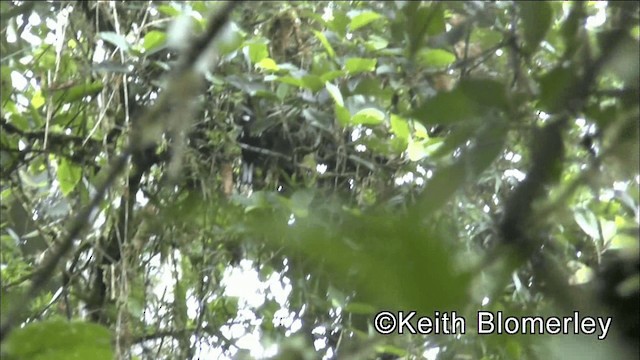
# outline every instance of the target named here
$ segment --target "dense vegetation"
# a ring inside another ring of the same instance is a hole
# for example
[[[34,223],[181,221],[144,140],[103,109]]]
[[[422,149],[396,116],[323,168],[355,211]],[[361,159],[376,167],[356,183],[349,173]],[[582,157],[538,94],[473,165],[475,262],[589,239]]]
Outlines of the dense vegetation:
[[[214,358],[341,359],[439,359],[634,358],[638,352],[640,275],[639,206],[639,11],[638,2],[231,2],[16,2],[2,2],[0,151],[2,355],[8,359],[210,359]],[[588,315],[613,317],[612,329],[604,341],[593,335],[481,335],[472,320],[479,309],[514,316]],[[454,311],[468,320],[465,334],[379,335],[373,327],[376,312],[417,311],[422,317]]]

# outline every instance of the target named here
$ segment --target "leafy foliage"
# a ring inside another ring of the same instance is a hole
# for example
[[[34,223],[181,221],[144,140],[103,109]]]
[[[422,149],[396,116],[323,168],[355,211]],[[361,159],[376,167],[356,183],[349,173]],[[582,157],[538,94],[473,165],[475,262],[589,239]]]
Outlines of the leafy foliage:
[[[512,358],[625,357],[638,349],[639,243],[639,24],[637,3],[484,2],[185,2],[2,2],[0,155],[2,354],[9,359],[146,358],[439,358],[508,359]],[[480,336],[470,323],[480,308],[516,316],[562,314],[569,311],[613,316],[615,330],[605,342],[582,336]],[[466,334],[381,336],[373,330],[373,316],[381,310],[416,311],[422,315],[454,311],[469,319]]]

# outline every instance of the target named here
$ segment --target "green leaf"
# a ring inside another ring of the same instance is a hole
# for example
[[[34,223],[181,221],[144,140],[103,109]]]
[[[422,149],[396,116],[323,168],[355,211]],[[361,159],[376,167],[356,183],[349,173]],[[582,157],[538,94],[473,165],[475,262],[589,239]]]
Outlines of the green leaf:
[[[506,86],[502,83],[494,80],[482,79],[471,79],[463,81],[459,84],[460,91],[468,98],[474,102],[479,106],[485,108],[492,108],[496,110],[505,111],[509,111],[509,100],[507,99]]]
[[[324,83],[329,82],[344,75],[344,72],[340,70],[333,70],[335,71],[330,71],[325,73],[320,76],[321,81],[326,82]]]
[[[71,87],[67,89],[62,92],[54,91],[56,94],[54,97],[54,102],[57,103],[63,102],[64,103],[72,103],[83,99],[88,96],[94,96],[100,92],[103,88],[103,84],[101,80],[97,80],[87,84],[76,85]]]
[[[585,233],[595,240],[600,238],[598,227],[598,221],[596,217],[591,210],[579,210],[574,213],[574,218],[576,222]]]
[[[612,42],[617,42],[617,46],[615,50],[615,54],[609,57],[606,64],[602,70],[603,73],[610,73],[616,76],[617,79],[621,80],[624,85],[620,84],[625,88],[637,88],[637,80],[640,73],[640,65],[638,61],[640,57],[640,46],[638,46],[638,37],[631,37],[627,32],[616,29],[616,30],[603,31],[598,34],[598,42],[601,49],[606,47]],[[637,91],[635,96],[631,96],[631,104],[637,104]]]
[[[116,47],[128,52],[130,48],[129,44],[124,36],[118,34],[114,32],[101,32],[97,34],[99,38],[116,46]]]
[[[331,278],[331,283],[340,288],[358,292],[358,302],[370,304],[377,309],[395,306],[414,309],[420,312],[428,313],[434,310],[455,309],[465,301],[469,277],[456,270],[447,249],[434,231],[416,225],[414,221],[391,214],[385,214],[381,216],[370,215],[348,219],[340,227],[341,236],[337,237],[328,236],[316,227],[301,226],[296,229],[301,232],[295,236],[308,241],[285,241],[289,247],[297,247],[309,257],[323,264]],[[424,297],[424,288],[433,289],[431,296]],[[380,291],[379,283],[389,284],[385,291]]]
[[[270,58],[264,58],[257,63],[256,62],[256,66],[266,70],[269,70],[276,71],[280,69],[274,60]]]
[[[44,105],[46,101],[43,95],[41,90],[37,90],[34,94],[31,100],[31,104],[35,109],[39,109],[40,108]]]
[[[51,360],[80,359],[109,360],[114,358],[111,342],[111,335],[109,330],[103,326],[91,323],[75,321],[71,322],[56,320],[31,323],[22,328],[14,330],[3,345],[3,350],[10,359]]]
[[[178,10],[174,7],[170,5],[158,5],[157,10],[161,13],[170,17],[175,17],[179,15],[180,15],[180,11]]]
[[[391,131],[399,138],[408,141],[410,134],[410,128],[407,120],[395,114],[391,114],[390,119]]]
[[[154,30],[150,31],[144,36],[142,45],[146,53],[152,52],[152,51],[162,47],[166,42],[167,36],[165,32]]]
[[[476,43],[483,49],[485,49],[496,45],[502,40],[503,36],[500,32],[492,29],[486,28],[474,28],[471,34],[470,41],[472,43]]]
[[[235,22],[229,22],[226,29],[218,39],[215,44],[215,45],[219,52],[222,56],[226,55],[234,51],[238,50],[243,43],[243,37],[241,33],[240,29]]]
[[[2,66],[1,68],[0,85],[1,83],[0,92],[0,96],[2,96],[2,103],[4,104],[13,90],[12,78],[11,77],[12,69],[8,66]]]
[[[308,216],[309,212],[309,205],[313,199],[314,193],[308,190],[301,190],[295,192],[291,197],[290,202],[290,206],[291,210],[296,217],[303,218]]]
[[[587,265],[578,261],[572,260],[567,263],[569,269],[571,270],[572,274],[568,279],[570,284],[575,285],[585,284],[589,282],[593,279],[595,274],[593,269]]]
[[[245,213],[249,213],[253,210],[265,208],[269,207],[269,204],[266,193],[263,191],[257,191],[253,193],[248,199],[245,197],[234,197],[234,199],[242,205],[245,205]]]
[[[375,51],[383,49],[387,47],[389,43],[387,39],[381,37],[376,35],[370,35],[368,39],[365,44],[366,44],[367,48],[372,51]]]
[[[442,34],[446,31],[445,10],[441,5],[436,3],[428,7],[423,8],[425,13],[428,18],[428,23],[426,27],[426,35],[433,36]],[[424,11],[421,8],[420,12]],[[419,18],[416,19],[419,21]]]
[[[2,110],[6,115],[5,115],[10,122],[19,129],[23,131],[30,131],[31,126],[27,117],[21,114],[16,105],[13,101],[8,101],[5,103],[3,103],[4,106]]]
[[[37,66],[39,69],[46,70],[50,69],[54,67],[56,63],[57,56],[54,48],[49,45],[46,47],[44,43],[40,48],[37,48],[34,52],[34,57],[38,59]]]
[[[349,25],[351,30],[354,31],[382,17],[381,15],[373,11],[368,11],[357,15],[353,17]]]
[[[302,79],[293,77],[291,76],[282,76],[275,79],[278,81],[286,84],[293,85],[298,87],[302,87],[303,85]]]
[[[418,119],[424,124],[434,125],[437,124],[448,124],[463,121],[471,117],[475,114],[475,104],[471,101],[457,88],[450,92],[441,92],[426,101],[426,102],[413,112],[412,117]]]
[[[553,13],[552,8],[548,2],[544,1],[533,2],[525,1],[518,3],[520,10],[524,35],[525,46],[524,47],[525,52],[530,53],[534,52],[544,38],[550,27],[552,21]]]
[[[363,72],[374,71],[377,63],[377,59],[355,58],[351,58],[346,60],[345,64],[345,68],[349,74],[355,74]]]
[[[359,111],[352,117],[350,122],[351,124],[368,125],[377,125],[383,122],[386,115],[381,111],[377,109],[373,108],[366,108]]]
[[[17,286],[8,290],[0,288],[0,314],[6,314],[14,308],[15,304],[24,300],[27,290],[24,286]],[[16,233],[11,228],[10,235],[2,235],[2,248],[4,254],[13,253],[18,254],[21,250],[17,247],[22,241]],[[25,309],[22,309],[18,315],[19,318],[24,319],[28,318],[29,314],[29,308]],[[7,281],[9,282],[13,280],[8,274],[3,272],[3,281]],[[22,272],[17,272],[16,275],[23,276]],[[16,251],[7,251],[13,247]]]
[[[328,28],[337,33],[340,37],[344,38],[347,31],[347,27],[351,20],[349,18],[344,12],[336,9],[334,12],[332,20],[326,24]]]
[[[186,287],[180,279],[176,279],[174,286],[174,305],[173,307],[174,321],[176,321],[176,326],[183,328],[186,324],[188,320],[187,307],[187,300]]]
[[[59,161],[57,172],[57,178],[60,184],[60,187],[63,194],[65,196],[72,192],[82,178],[82,169],[78,166],[72,163],[64,158]]]
[[[313,61],[311,67],[311,71],[313,74],[321,76],[323,74],[328,72],[337,70],[337,67],[334,61],[328,58],[327,54],[323,53],[318,53],[313,57]]]
[[[348,109],[336,103],[334,107],[335,113],[336,113],[336,117],[340,125],[344,127],[348,126],[350,122],[351,118],[351,115]]]
[[[438,170],[426,185],[424,191],[420,197],[417,205],[422,216],[427,216],[440,209],[453,195],[463,184],[469,181],[475,181],[480,174],[484,171],[503,150],[505,140],[507,131],[502,121],[496,121],[491,124],[488,124],[476,134],[475,139],[476,146],[472,149],[465,149],[462,154],[455,163]]]
[[[479,122],[470,121],[455,127],[451,131],[445,138],[441,146],[431,154],[433,156],[437,158],[448,154],[452,152],[460,146],[461,146],[469,140],[477,130],[479,125]]]
[[[573,67],[566,67],[558,66],[545,74],[539,79],[540,88],[539,103],[541,108],[545,111],[551,113],[559,111],[566,106],[566,99],[572,94],[568,94],[569,87],[575,82],[576,73]]]
[[[335,52],[331,45],[328,41],[325,35],[321,32],[317,31],[313,31],[315,35],[324,47],[326,51],[330,58],[335,58]]]
[[[337,105],[341,107],[344,107],[344,101],[341,93],[339,88],[331,83],[326,81],[325,86],[327,90]]]
[[[419,122],[414,122],[413,125],[414,133],[414,137],[421,139],[428,139],[430,138],[428,134],[427,129]]]
[[[424,124],[447,124],[465,121],[483,114],[490,110],[501,111],[507,111],[509,108],[505,87],[502,83],[491,80],[465,80],[459,84],[456,88],[449,92],[441,92],[429,99],[422,105],[412,113],[413,117],[418,119]]]
[[[214,9],[220,9],[218,8],[210,6],[213,4],[209,1],[192,1],[191,0],[190,5],[194,11],[198,14],[201,19],[204,13],[205,14],[213,8]],[[219,7],[219,4],[215,4],[218,5]]]
[[[377,77],[367,77],[365,78],[358,79],[356,87],[351,92],[351,94],[359,94],[367,96],[374,96],[377,98],[381,98],[382,93],[384,88],[381,83],[380,79]]]
[[[269,53],[266,42],[263,40],[255,40],[248,43],[247,46],[248,51],[248,55],[252,63],[258,63],[263,59],[268,57]]]
[[[280,101],[286,98],[290,91],[290,87],[288,84],[284,84],[283,82],[283,84],[279,84],[276,91],[276,95]]]
[[[407,149],[409,141],[396,137],[396,138],[392,138],[388,140],[388,145],[389,147],[388,154],[393,155],[398,155],[402,154]]]
[[[424,43],[425,35],[435,35],[443,33],[445,30],[444,11],[441,3],[436,3],[431,6],[425,6],[419,2],[410,2],[402,9],[406,17],[406,22],[403,27],[406,30],[408,39],[408,51],[409,57],[413,57]]]
[[[608,246],[608,249],[614,250],[614,249],[626,251],[630,254],[637,254],[640,250],[639,245],[637,239],[637,234],[638,228],[635,229],[635,234],[630,235],[621,232],[612,237]]]
[[[427,153],[424,147],[423,142],[419,141],[410,141],[408,145],[407,152],[408,158],[409,156],[410,161],[418,161],[426,157]]]
[[[375,307],[371,305],[366,303],[356,302],[351,302],[346,305],[344,309],[345,311],[350,313],[357,314],[369,315],[375,313],[376,309]]]
[[[301,82],[302,87],[309,89],[315,92],[319,91],[323,86],[324,85],[322,81],[319,76],[313,75],[306,75],[302,77]]]
[[[445,50],[439,49],[427,49],[420,51],[417,57],[419,63],[424,66],[436,68],[445,67],[453,63],[456,59],[455,55]]]

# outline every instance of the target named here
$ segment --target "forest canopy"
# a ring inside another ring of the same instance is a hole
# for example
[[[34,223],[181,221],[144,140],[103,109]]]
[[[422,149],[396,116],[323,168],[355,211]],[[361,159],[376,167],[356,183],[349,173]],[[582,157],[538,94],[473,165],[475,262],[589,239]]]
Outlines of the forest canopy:
[[[638,358],[640,333],[640,46],[639,2],[317,1],[276,2],[138,1],[1,1],[0,226],[1,355],[9,359],[578,359]]]

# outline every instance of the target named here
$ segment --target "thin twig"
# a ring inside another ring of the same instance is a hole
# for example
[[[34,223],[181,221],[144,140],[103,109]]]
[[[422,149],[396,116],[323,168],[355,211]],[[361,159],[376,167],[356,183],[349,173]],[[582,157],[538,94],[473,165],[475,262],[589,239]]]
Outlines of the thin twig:
[[[275,151],[246,144],[242,143],[238,143],[239,147],[246,150],[257,153],[274,157],[283,159],[289,161],[293,161],[292,157]]]

